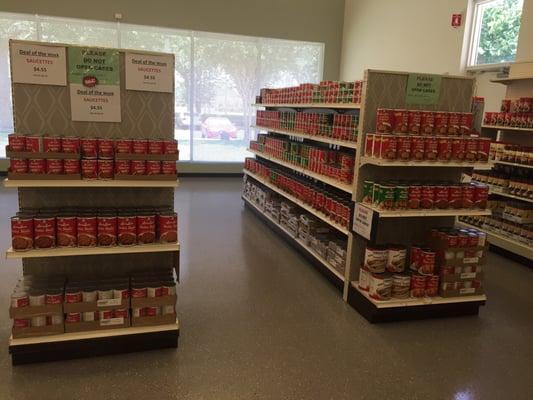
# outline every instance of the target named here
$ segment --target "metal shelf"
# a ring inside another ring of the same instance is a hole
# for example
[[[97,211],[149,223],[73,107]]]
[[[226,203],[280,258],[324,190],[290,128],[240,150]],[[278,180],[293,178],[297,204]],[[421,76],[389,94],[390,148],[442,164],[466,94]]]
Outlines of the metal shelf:
[[[17,187],[87,187],[91,188],[102,187],[110,188],[115,187],[158,187],[156,188],[167,187],[174,188],[179,186],[179,180],[96,180],[45,180],[11,180],[6,178],[3,182],[4,186],[16,188]]]
[[[528,132],[533,133],[533,128],[523,128],[506,126],[488,125],[482,125],[483,130],[484,129],[494,129],[507,131],[511,131]]]
[[[265,179],[245,169],[242,171],[247,175],[251,177],[267,187],[281,195],[300,207],[323,221],[345,235],[349,235],[349,230],[333,221],[324,214],[310,206],[293,196],[285,192]]]
[[[492,163],[478,163],[456,162],[438,162],[422,161],[418,162],[412,161],[389,161],[381,159],[370,157],[361,157],[361,165],[371,165],[393,167],[431,167],[454,168],[472,168],[480,170],[488,170],[492,169]]]
[[[329,144],[355,149],[357,148],[357,144],[354,142],[350,142],[322,136],[312,135],[307,134],[288,130],[279,128],[272,128],[256,125],[252,125],[252,128],[254,128],[277,133],[289,136],[297,137]]]
[[[490,82],[495,83],[499,83],[507,85],[521,80],[533,80],[533,76],[531,77],[519,77],[511,78],[513,77],[503,78],[498,78],[490,80]]]
[[[286,234],[290,236],[295,242],[310,254],[323,265],[339,280],[343,282],[344,280],[344,276],[332,266],[322,256],[318,254],[312,249],[297,238],[294,237],[293,234],[268,215],[258,206],[253,202],[244,196],[242,196],[243,200],[249,205],[251,206],[265,218],[267,219]]]
[[[6,258],[11,259],[38,258],[43,257],[83,256],[96,255],[125,254],[145,253],[164,252],[178,252],[180,249],[180,243],[165,244],[155,243],[153,244],[148,244],[128,246],[98,247],[60,247],[48,249],[34,249],[26,251],[15,251],[10,247],[6,252]]]
[[[258,104],[260,103],[255,103],[251,105],[254,107],[277,107],[300,108],[316,108],[339,109],[358,109],[362,106],[358,103],[264,103]]]
[[[533,168],[533,165],[529,165],[516,163],[501,161],[500,161],[494,160],[496,161],[492,161],[492,163],[497,164],[507,165],[524,168],[529,168],[527,169]]]
[[[428,209],[406,210],[381,210],[374,206],[362,203],[361,205],[370,209],[379,214],[379,218],[394,218],[417,217],[428,217],[451,216],[482,216],[491,215],[491,211],[487,209],[486,210],[474,209]]]
[[[352,193],[352,185],[343,183],[339,181],[317,173],[313,172],[309,170],[288,162],[281,160],[277,158],[261,152],[250,149],[248,151],[262,158],[266,159],[275,163],[281,165],[298,172],[342,190],[348,193]]]

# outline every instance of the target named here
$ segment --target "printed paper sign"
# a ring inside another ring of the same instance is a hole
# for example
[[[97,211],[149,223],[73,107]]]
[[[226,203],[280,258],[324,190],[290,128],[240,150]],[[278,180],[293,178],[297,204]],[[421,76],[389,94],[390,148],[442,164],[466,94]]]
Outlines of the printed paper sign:
[[[133,53],[126,53],[125,58],[125,69],[126,89],[133,90],[173,93],[173,57],[164,55],[153,55]]]
[[[71,117],[73,121],[116,122],[121,122],[119,59],[119,54],[118,50],[96,48],[69,47],[68,51],[69,63],[69,74],[71,109]]]
[[[66,52],[65,47],[55,46],[46,46],[33,44],[17,43],[11,43],[11,53],[12,79],[14,83],[22,83],[50,85],[66,86]]]
[[[356,204],[354,211],[354,221],[353,223],[354,231],[366,239],[371,240],[371,233],[373,216],[374,212],[370,209],[360,204]]]
[[[406,93],[406,104],[428,105],[437,104],[440,96],[440,89],[442,77],[439,75],[417,74],[409,74]]]

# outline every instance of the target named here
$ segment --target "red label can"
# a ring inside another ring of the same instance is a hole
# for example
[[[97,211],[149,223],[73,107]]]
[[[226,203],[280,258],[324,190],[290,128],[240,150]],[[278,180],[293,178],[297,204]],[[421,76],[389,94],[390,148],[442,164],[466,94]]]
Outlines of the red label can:
[[[115,149],[116,153],[127,154],[133,153],[132,152],[133,146],[133,140],[129,139],[117,139],[115,143]]]
[[[491,141],[489,138],[478,138],[477,141],[477,160],[483,162],[484,162],[488,161],[489,157]]]
[[[176,161],[162,161],[161,164],[161,170],[162,174],[169,175],[174,175],[177,173],[176,166]]]
[[[419,209],[420,207],[420,203],[422,195],[421,192],[421,186],[417,185],[410,185],[408,188],[408,208],[411,209]]]
[[[378,108],[376,118],[376,131],[380,133],[391,133],[394,119],[393,110],[389,109]]]
[[[98,152],[98,157],[102,159],[112,159],[114,156],[114,141],[111,139],[100,138],[97,140]]]
[[[437,296],[438,292],[439,280],[439,275],[428,275],[430,276],[426,276],[425,293],[425,295],[429,297],[433,297]]]
[[[435,187],[430,185],[423,185],[421,188],[421,193],[420,208],[425,209],[431,209],[434,207],[435,199]]]
[[[156,219],[155,215],[141,215],[137,217],[137,238],[139,243],[145,243],[143,244],[151,243],[155,243],[156,233]]]
[[[368,157],[372,157],[373,153],[374,136],[376,136],[373,134],[366,134],[365,141],[365,156]]]
[[[147,154],[148,150],[148,140],[144,139],[135,139],[134,138],[132,147],[134,155],[135,154]]]
[[[117,159],[116,161],[115,159],[115,174],[128,175],[130,175],[131,171],[131,162],[132,161],[128,160]]]
[[[424,158],[429,161],[436,161],[438,157],[438,139],[435,137],[426,137],[424,140]]]
[[[113,246],[117,244],[117,217],[113,215],[107,216],[97,216],[97,238],[99,246]]]
[[[63,303],[63,297],[62,292],[58,292],[60,293],[47,293],[45,296],[45,303],[48,304],[59,304]]]
[[[452,140],[452,148],[451,157],[452,161],[460,161],[458,162],[464,161],[465,157],[466,145],[464,138],[455,138],[453,139]]]
[[[159,238],[160,242],[165,243],[173,243],[177,242],[178,238],[177,231],[177,224],[178,222],[177,215],[174,211],[173,213],[163,214],[158,215],[158,220]]]
[[[57,247],[70,247],[77,246],[77,218],[74,216],[56,216],[57,240]]]
[[[134,298],[142,298],[147,297],[147,287],[132,287],[131,292],[131,297]]]
[[[177,154],[178,150],[177,140],[165,140],[164,143],[164,154]]]
[[[462,138],[465,142],[465,161],[470,162],[475,162],[477,158],[478,148],[478,139],[476,138]]]
[[[46,163],[45,159],[29,159],[28,162],[28,172],[34,174],[45,174],[46,168]]]
[[[98,140],[95,138],[83,138],[80,140],[81,152],[83,157],[86,158],[96,158],[98,153]]]
[[[433,134],[435,127],[435,113],[432,111],[422,111],[421,114],[421,119],[420,134],[425,135],[429,135]]]
[[[100,312],[100,320],[105,320],[113,318],[114,312],[113,310],[103,310],[101,311]]]
[[[486,209],[488,200],[489,189],[488,185],[478,184],[474,186],[474,206],[481,209]]]
[[[426,275],[432,275],[435,269],[435,265],[436,253],[430,249],[426,248],[422,248],[420,252],[419,257],[419,273]]]
[[[145,175],[146,173],[146,161],[142,160],[131,160],[131,174],[134,175]]]
[[[390,135],[383,135],[381,138],[381,144],[380,155],[382,159],[392,160],[396,160],[397,156],[397,137]]]
[[[82,292],[79,290],[75,289],[71,289],[71,291],[66,290],[65,297],[65,303],[69,303],[69,304],[82,302]]]
[[[137,226],[136,217],[131,215],[120,215],[117,218],[118,245],[135,245],[137,242]]]
[[[80,172],[80,160],[76,159],[64,159],[63,162],[64,173],[67,174],[79,174]]]
[[[46,217],[34,217],[33,221],[34,227],[34,242],[35,248],[50,248],[55,247],[56,243],[56,221],[55,217]]]
[[[98,171],[97,160],[95,159],[82,159],[81,162],[81,168],[82,178],[85,179],[97,179],[98,175]]]
[[[422,113],[419,111],[410,110],[409,112],[408,110],[408,132],[413,135],[419,135],[421,132],[421,123]]]
[[[26,136],[25,139],[25,151],[28,152],[42,152],[43,150],[43,142],[42,137],[38,136]]]
[[[402,135],[397,137],[397,155],[398,159],[405,161],[407,161],[411,159],[411,137],[406,135]]]
[[[451,112],[447,114],[449,119],[448,124],[448,134],[451,135],[460,135],[460,131],[461,113]]]
[[[81,321],[81,313],[79,312],[74,312],[70,313],[66,313],[65,320],[66,323],[77,323]]]
[[[21,152],[25,151],[26,147],[26,138],[24,135],[16,134],[13,133],[8,135],[8,142],[9,150],[16,152]]]
[[[163,140],[159,140],[155,139],[157,140],[149,140],[148,143],[148,154],[163,154],[164,145],[164,141]]]
[[[426,284],[425,280],[425,276],[417,274],[412,274],[411,276],[410,289],[410,296],[416,298],[424,297],[425,293],[425,288]]]
[[[61,140],[61,147],[63,152],[66,153],[75,153],[75,154],[80,152],[80,139],[77,137],[62,137]]]
[[[399,133],[404,134],[408,133],[409,122],[408,119],[408,111],[406,110],[394,110],[393,113],[393,133]]]
[[[156,175],[161,174],[161,170],[162,164],[161,166],[161,161],[157,161],[149,160],[147,161],[146,162],[146,171],[147,175]]]
[[[10,158],[10,166],[9,168],[10,172],[17,173],[27,173],[28,171],[28,160],[26,159]]]
[[[475,189],[473,185],[466,185],[462,186],[462,208],[466,208],[468,209],[473,207],[474,205],[474,197]]]
[[[445,185],[438,185],[434,187],[434,201],[435,207],[441,209],[445,209],[449,208],[449,187]]]
[[[449,187],[448,191],[449,195],[449,204],[451,208],[458,209],[462,208],[462,186],[460,185],[453,185]]]
[[[91,216],[83,215],[77,217],[77,236],[78,246],[89,247],[96,246],[97,240],[97,220],[96,216]]]
[[[61,152],[62,147],[61,146],[61,139],[62,138],[58,137],[45,136],[44,138],[43,136],[43,148],[44,152]]]
[[[450,160],[452,156],[452,140],[446,137],[438,137],[438,141],[437,158],[440,161],[445,161],[443,162],[450,161]]]
[[[127,318],[128,316],[128,309],[116,309],[114,310],[113,311],[113,316],[116,318]]]
[[[420,136],[413,136],[411,139],[411,159],[412,159],[416,161],[422,161],[424,160],[425,150],[425,138]]]
[[[97,161],[98,175],[98,179],[113,179],[114,166],[112,158],[111,160],[107,159],[98,159]]]
[[[14,250],[27,250],[33,248],[34,229],[34,225],[33,218],[29,217],[18,217],[16,216],[11,218],[11,228],[12,246]]]
[[[460,116],[460,120],[459,133],[462,135],[468,135],[472,132],[473,117],[472,113],[461,113]]]
[[[448,133],[448,124],[449,122],[448,117],[448,113],[444,112],[437,112],[435,113],[434,114],[435,118],[434,123],[435,125],[434,130],[434,134],[439,135],[444,135]]]
[[[63,160],[61,159],[46,159],[46,173],[49,174],[63,174],[64,170],[63,165]]]

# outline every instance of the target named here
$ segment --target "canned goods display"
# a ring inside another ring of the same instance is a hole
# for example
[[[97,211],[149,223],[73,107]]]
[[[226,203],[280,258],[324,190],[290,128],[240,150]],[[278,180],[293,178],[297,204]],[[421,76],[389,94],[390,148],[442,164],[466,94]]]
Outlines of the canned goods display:
[[[26,136],[20,134],[12,133],[8,135],[8,147],[10,151],[17,152],[24,152],[26,149]]]

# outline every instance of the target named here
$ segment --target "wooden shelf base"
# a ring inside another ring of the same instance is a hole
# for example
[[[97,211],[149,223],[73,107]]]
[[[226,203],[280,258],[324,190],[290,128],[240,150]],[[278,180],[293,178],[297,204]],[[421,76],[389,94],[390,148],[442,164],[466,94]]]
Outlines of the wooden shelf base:
[[[350,283],[348,290],[348,297],[347,301],[351,306],[371,323],[391,322],[398,321],[462,316],[471,315],[478,315],[479,311],[479,307],[485,304],[486,300],[486,296],[467,296],[458,298],[442,299],[444,301],[435,301],[430,303],[426,303],[422,300],[405,306],[399,306],[392,300],[389,307],[384,306],[370,299]]]
[[[178,348],[179,326],[178,321],[174,324],[117,329],[74,333],[22,339],[10,339],[9,351],[12,357],[12,364],[16,365],[100,356],[168,348]]]

